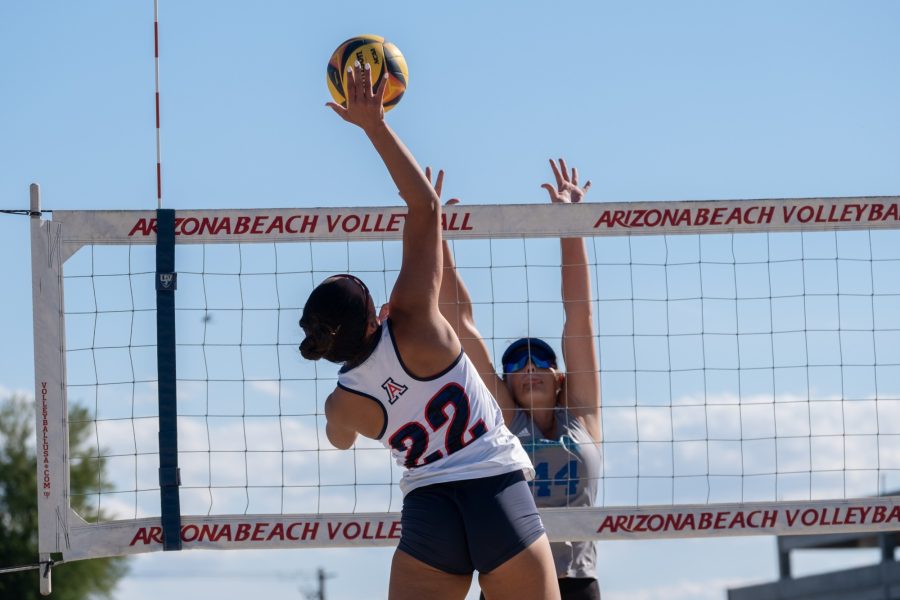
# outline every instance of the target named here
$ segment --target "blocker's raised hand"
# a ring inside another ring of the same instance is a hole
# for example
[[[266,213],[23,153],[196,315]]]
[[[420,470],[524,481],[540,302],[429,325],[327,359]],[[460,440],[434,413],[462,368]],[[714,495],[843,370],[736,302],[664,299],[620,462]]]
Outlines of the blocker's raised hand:
[[[579,203],[592,185],[589,179],[582,188],[578,186],[578,173],[577,169],[573,167],[570,174],[564,159],[560,158],[558,167],[555,161],[550,159],[550,165],[556,180],[556,188],[550,184],[542,184],[541,187],[547,190],[550,196],[551,201],[555,203]]]
[[[353,67],[349,67],[346,74],[347,90],[347,104],[346,108],[330,101],[326,104],[343,119],[366,130],[381,124],[384,119],[383,99],[389,74],[385,71],[377,88],[372,89],[371,70],[369,63],[362,65],[357,61]]]
[[[439,199],[441,198],[444,175],[444,171],[442,169],[438,171],[436,179],[432,186]],[[430,166],[426,166],[425,173],[426,178],[431,184],[432,174],[432,170]],[[452,198],[444,204],[448,206],[460,203],[458,198]]]

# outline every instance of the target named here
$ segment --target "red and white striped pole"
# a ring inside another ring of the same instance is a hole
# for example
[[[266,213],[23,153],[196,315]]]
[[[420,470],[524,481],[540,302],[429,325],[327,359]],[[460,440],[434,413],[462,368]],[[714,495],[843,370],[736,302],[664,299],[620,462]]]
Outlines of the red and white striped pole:
[[[158,0],[154,0],[154,37],[155,59],[155,102],[156,124],[156,152],[157,162],[156,167],[158,208],[162,208],[161,156],[160,125],[160,104],[159,81],[159,55]]]

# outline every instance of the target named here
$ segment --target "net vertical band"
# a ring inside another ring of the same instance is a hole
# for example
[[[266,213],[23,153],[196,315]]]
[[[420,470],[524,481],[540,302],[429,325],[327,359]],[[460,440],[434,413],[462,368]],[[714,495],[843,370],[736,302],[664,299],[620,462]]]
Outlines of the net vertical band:
[[[67,551],[69,542],[68,501],[68,427],[65,382],[65,355],[59,351],[65,347],[65,329],[63,308],[62,263],[60,256],[61,225],[41,219],[40,191],[37,184],[32,184],[30,189],[31,203],[31,243],[34,341],[36,434],[38,533],[39,560],[48,566],[52,553]],[[40,570],[40,589],[42,596],[51,593],[50,566]]]
[[[179,488],[180,484],[180,473],[178,467],[175,313],[175,291],[177,287],[175,268],[175,212],[170,209],[159,209],[157,213],[156,277],[158,391],[159,413],[159,477],[161,500],[161,517],[163,533],[163,550],[181,550],[181,522]]]

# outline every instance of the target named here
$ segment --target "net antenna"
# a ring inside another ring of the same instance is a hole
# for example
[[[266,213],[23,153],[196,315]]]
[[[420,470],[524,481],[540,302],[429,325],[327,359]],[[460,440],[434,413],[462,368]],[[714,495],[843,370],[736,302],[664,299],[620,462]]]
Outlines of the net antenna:
[[[831,198],[446,207],[443,227],[473,298],[476,322],[498,360],[508,342],[530,334],[560,349],[559,237],[584,237],[588,246],[602,384],[603,466],[596,506],[542,509],[544,521],[552,540],[581,540],[824,533],[897,530],[900,525],[898,496],[879,496],[879,489],[900,490],[900,201],[898,197]],[[184,549],[281,548],[393,545],[399,539],[399,470],[379,443],[361,439],[350,452],[333,449],[324,435],[323,401],[335,384],[337,368],[300,359],[298,316],[312,287],[333,272],[351,272],[366,280],[376,302],[386,302],[399,269],[404,208],[178,210],[172,219],[177,277],[174,304],[177,417],[168,427],[161,419],[156,257],[158,214],[154,211],[55,211],[51,220],[32,217],[32,247],[40,557],[74,560],[163,550],[166,536],[160,490],[174,486],[180,502],[175,536]],[[107,475],[91,491],[74,493],[67,475],[75,460],[100,461]],[[93,438],[88,452],[69,450],[68,408],[87,408]],[[159,464],[163,433],[176,440],[175,464]],[[570,485],[567,473],[547,485]],[[41,211],[35,190],[31,210]]]

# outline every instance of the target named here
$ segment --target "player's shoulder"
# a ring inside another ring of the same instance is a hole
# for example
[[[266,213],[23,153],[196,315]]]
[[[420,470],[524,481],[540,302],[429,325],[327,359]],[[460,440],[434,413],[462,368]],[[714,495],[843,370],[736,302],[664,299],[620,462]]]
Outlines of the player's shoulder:
[[[324,408],[326,417],[334,416],[338,416],[353,410],[353,405],[356,401],[358,395],[352,391],[338,385],[325,400]]]
[[[446,369],[448,365],[457,361],[462,351],[462,347],[457,336],[450,325],[439,313],[429,316],[414,316],[406,314],[395,315],[392,309],[390,327],[392,343],[399,359],[410,374],[418,378],[428,378]]]

